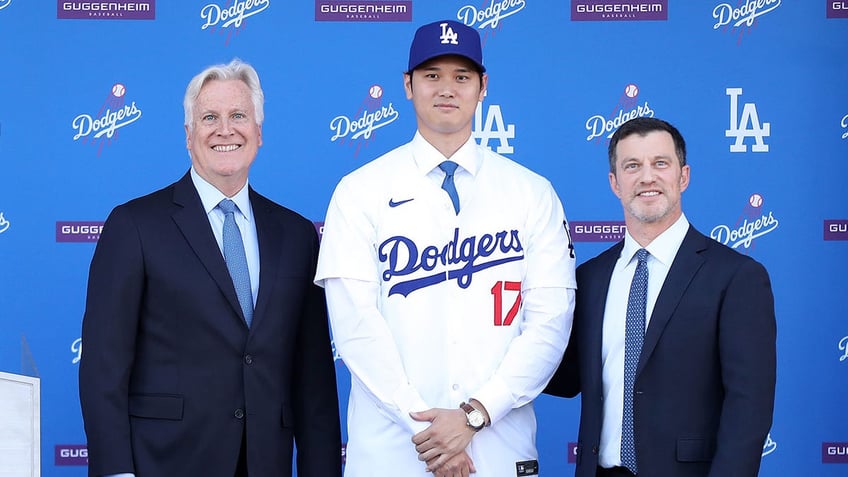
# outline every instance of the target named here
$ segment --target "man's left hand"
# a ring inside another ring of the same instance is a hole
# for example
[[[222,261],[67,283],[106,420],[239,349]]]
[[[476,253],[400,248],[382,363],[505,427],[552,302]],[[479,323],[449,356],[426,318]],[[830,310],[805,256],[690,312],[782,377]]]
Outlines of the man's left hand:
[[[427,462],[427,472],[434,472],[456,455],[465,450],[475,433],[474,429],[468,426],[465,412],[460,409],[449,409],[436,408],[418,412],[409,413],[413,420],[424,422],[431,422],[430,426],[425,430],[413,436],[412,440],[419,455],[419,460]]]

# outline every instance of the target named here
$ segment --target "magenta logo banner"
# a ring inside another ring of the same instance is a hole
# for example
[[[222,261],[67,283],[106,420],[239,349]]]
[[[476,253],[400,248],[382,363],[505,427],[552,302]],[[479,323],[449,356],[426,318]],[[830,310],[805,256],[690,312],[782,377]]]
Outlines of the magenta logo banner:
[[[571,21],[664,21],[668,19],[668,0],[571,0]]]
[[[848,442],[822,442],[822,463],[848,464]]]
[[[57,466],[84,466],[88,464],[87,445],[56,445],[54,463]]]
[[[324,222],[322,221],[317,221],[313,223],[315,227],[319,237],[319,242],[322,237],[324,228]]]
[[[88,0],[57,0],[57,19],[99,19],[134,20],[155,20],[155,0],[112,0],[108,1]]]
[[[848,1],[842,0],[827,0],[827,18],[848,18]]]
[[[577,459],[577,442],[569,442],[568,445],[567,458],[567,462],[571,464],[576,463]]]
[[[623,239],[626,229],[624,221],[570,221],[569,226],[572,239],[576,242],[616,242]]]
[[[315,21],[358,22],[410,22],[412,18],[412,0],[315,0]]]
[[[848,219],[826,219],[824,222],[824,240],[831,241],[844,241],[848,240]]]
[[[82,243],[97,242],[103,227],[104,222],[100,221],[56,221],[56,241],[61,242]]]

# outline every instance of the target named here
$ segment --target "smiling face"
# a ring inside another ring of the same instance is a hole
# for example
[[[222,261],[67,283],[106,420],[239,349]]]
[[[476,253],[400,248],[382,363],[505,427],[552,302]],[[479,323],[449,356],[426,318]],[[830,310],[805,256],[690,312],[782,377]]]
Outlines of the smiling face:
[[[471,134],[473,118],[478,104],[484,97],[488,77],[484,73],[481,77],[471,60],[458,56],[449,55],[435,58],[423,64],[405,76],[404,81],[407,99],[412,100],[416,115],[419,132],[432,144],[437,145],[446,141],[464,143]]]
[[[644,136],[635,133],[625,137],[618,142],[615,151],[615,173],[609,173],[610,186],[623,205],[626,225],[634,237],[644,231],[651,230],[654,237],[669,227],[682,215],[681,202],[681,194],[688,187],[690,170],[688,165],[681,167],[671,134],[661,130],[648,132]]]
[[[210,80],[202,88],[195,102],[190,126],[186,126],[187,147],[190,152],[193,167],[199,175],[226,195],[231,196],[238,192],[246,182],[249,169],[262,143],[261,127],[257,122],[254,106],[248,86],[242,80]]]

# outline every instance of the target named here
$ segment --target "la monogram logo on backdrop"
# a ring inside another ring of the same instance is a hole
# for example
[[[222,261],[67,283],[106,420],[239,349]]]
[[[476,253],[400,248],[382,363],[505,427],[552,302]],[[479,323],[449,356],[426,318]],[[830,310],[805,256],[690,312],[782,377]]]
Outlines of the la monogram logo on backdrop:
[[[514,152],[513,146],[509,144],[509,139],[515,139],[515,125],[505,123],[500,105],[496,104],[487,105],[487,110],[485,124],[483,121],[483,102],[478,102],[475,112],[472,137],[482,146],[492,149],[488,141],[497,139],[499,143],[495,151],[500,154],[510,154]],[[484,94],[487,96],[488,92]]]
[[[739,116],[739,98],[743,93],[743,88],[726,88],[726,93],[730,98],[730,127],[725,132],[726,137],[735,137],[735,142],[730,145],[730,152],[734,153],[739,152],[747,152],[747,146],[743,144],[743,140],[748,137],[754,138],[755,143],[751,148],[752,152],[769,152],[769,146],[764,142],[764,138],[770,136],[770,123],[766,122],[760,123],[758,111],[755,103],[744,103],[741,114]]]

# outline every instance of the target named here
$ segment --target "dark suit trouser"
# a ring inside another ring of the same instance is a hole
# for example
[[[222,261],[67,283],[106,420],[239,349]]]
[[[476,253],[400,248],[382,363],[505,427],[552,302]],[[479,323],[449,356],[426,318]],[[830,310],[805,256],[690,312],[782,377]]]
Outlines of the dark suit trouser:
[[[596,473],[596,477],[636,477],[630,470],[625,467],[620,466],[611,468],[605,468],[598,466]]]

